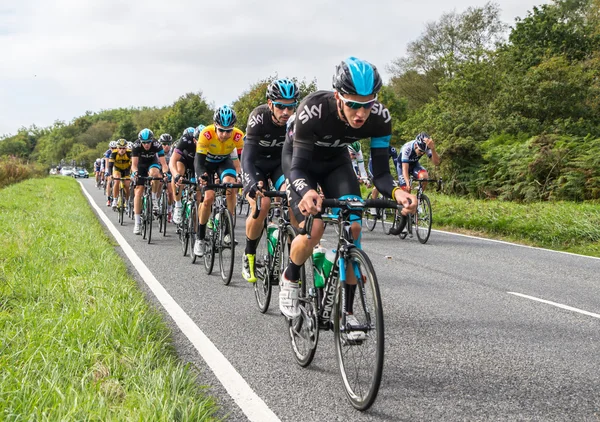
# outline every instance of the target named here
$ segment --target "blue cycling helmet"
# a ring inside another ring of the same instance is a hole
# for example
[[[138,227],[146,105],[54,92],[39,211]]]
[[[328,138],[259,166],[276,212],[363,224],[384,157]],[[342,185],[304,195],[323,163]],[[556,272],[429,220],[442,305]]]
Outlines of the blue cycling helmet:
[[[229,127],[234,125],[237,120],[236,114],[232,108],[227,105],[223,105],[216,110],[213,117],[215,123],[223,127]]]
[[[273,81],[268,85],[266,93],[266,97],[271,100],[284,99],[298,99],[299,94],[299,90],[297,84],[293,81],[289,79],[285,78],[286,79],[278,79]]]
[[[153,140],[154,139],[154,135],[152,131],[150,129],[146,128],[145,128],[141,130],[138,135],[138,139],[142,142],[147,141],[145,142],[149,142]]]
[[[417,147],[421,150],[424,151],[427,149],[427,145],[425,141],[426,138],[430,138],[431,137],[427,134],[428,133],[422,132],[415,137]]]
[[[196,130],[192,127],[189,127],[183,130],[182,138],[186,138],[185,139],[190,141],[193,140],[194,136],[194,131]]]
[[[206,126],[201,124],[197,126],[194,132],[194,138],[198,139],[200,134],[205,127]]]
[[[366,96],[378,93],[382,86],[382,80],[376,67],[369,62],[353,57],[349,57],[337,65],[333,79],[333,88],[337,91],[343,94],[357,95]]]

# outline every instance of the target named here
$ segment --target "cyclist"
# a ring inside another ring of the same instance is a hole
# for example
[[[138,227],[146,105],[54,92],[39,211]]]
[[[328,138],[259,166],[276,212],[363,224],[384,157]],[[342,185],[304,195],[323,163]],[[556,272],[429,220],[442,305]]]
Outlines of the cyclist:
[[[111,206],[112,197],[111,196],[111,181],[112,167],[109,162],[111,154],[116,150],[116,141],[109,141],[109,148],[104,154],[105,183],[105,194],[107,197],[107,206]]]
[[[103,160],[101,158],[97,158],[95,161],[94,166],[95,174],[96,186],[99,186],[102,180],[101,175],[102,168],[102,164]]]
[[[358,178],[360,182],[368,186],[369,185],[369,181],[367,172],[365,168],[363,155],[360,141],[357,140],[348,146],[348,150],[350,155],[355,173]]]
[[[251,208],[250,214],[246,221],[246,243],[242,273],[244,279],[252,283],[256,282],[255,269],[255,257],[257,246],[270,206],[270,198],[261,198],[261,211],[258,218],[254,219],[253,214],[256,208],[256,193],[262,189],[268,188],[268,179],[276,190],[285,190],[285,179],[281,167],[281,153],[286,133],[286,124],[296,108],[299,95],[298,85],[290,79],[276,79],[269,84],[266,91],[267,103],[256,107],[251,113],[248,119],[242,164],[244,189],[243,193],[247,198]]]
[[[139,132],[137,141],[134,145],[132,153],[132,162],[131,171],[132,177],[160,177],[160,168],[165,175],[168,170],[164,156],[164,150],[161,144],[154,139],[153,133],[150,129],[146,128]],[[140,234],[141,214],[142,199],[144,188],[144,184],[137,183],[135,188],[134,209],[135,221],[133,234]],[[152,181],[153,212],[158,210],[157,193],[160,186],[158,181]]]
[[[124,139],[119,139],[116,143],[116,151],[111,154],[109,161],[112,166],[112,177],[126,179],[128,180],[124,180],[125,199],[129,197],[129,193],[130,181],[129,182],[131,168],[132,152],[127,149],[127,141]],[[119,184],[114,182],[113,192],[112,208],[116,210],[117,206],[117,200],[119,192]]]
[[[288,318],[299,317],[298,297],[300,269],[322,237],[324,225],[320,217],[322,199],[316,191],[317,183],[321,186],[325,197],[336,198],[347,196],[360,196],[360,190],[346,146],[359,139],[371,138],[371,155],[373,159],[373,181],[380,191],[404,205],[403,216],[416,207],[416,197],[398,188],[390,173],[387,154],[392,128],[390,112],[376,99],[382,84],[381,78],[376,68],[367,61],[351,57],[338,64],[333,80],[334,92],[318,91],[307,96],[299,105],[299,112],[289,126],[282,154],[282,166],[285,174],[290,206],[297,220],[303,224],[305,216],[313,214],[316,218],[312,227],[311,240],[305,235],[296,237],[292,243],[289,263],[281,277],[280,310]],[[356,280],[350,272],[347,276],[346,295],[349,325],[357,324],[352,312]],[[352,236],[360,246],[361,212],[356,210],[350,217]]]
[[[234,110],[226,105],[218,107],[214,114],[214,124],[207,126],[200,132],[197,144],[196,154],[194,160],[194,166],[197,178],[201,185],[205,185],[208,181],[212,182],[215,173],[223,183],[235,183],[237,175],[240,171],[237,149],[242,149],[244,133],[234,126],[237,119]],[[198,237],[195,243],[193,253],[201,258],[204,254],[203,247],[207,224],[215,197],[214,191],[206,191],[198,213],[199,221]],[[227,207],[231,213],[235,212],[235,204],[237,192],[231,189],[227,189]],[[227,241],[227,234],[224,240]]]
[[[173,179],[171,177],[170,164],[170,159],[174,151],[171,147],[173,140],[172,136],[168,133],[164,133],[159,136],[159,141],[163,147],[165,154],[165,158],[166,162],[169,167],[169,171],[167,174],[169,182]],[[174,191],[172,183],[167,183],[167,188],[168,201],[167,212],[167,221],[170,222],[172,221],[172,205],[174,198]]]
[[[186,175],[186,171],[193,171],[194,167],[194,159],[196,152],[196,145],[199,134],[195,134],[196,130],[192,127],[188,127],[183,132],[182,136],[174,149],[169,165],[172,176],[172,186],[175,193],[174,198],[175,202],[175,206],[173,214],[173,223],[180,224],[182,220],[183,210],[181,199],[181,192],[179,180]]]
[[[410,175],[415,179],[428,179],[428,171],[418,162],[425,153],[432,161],[435,166],[439,165],[441,160],[435,148],[435,143],[427,133],[422,132],[417,135],[415,139],[404,144],[401,149],[401,163],[398,167],[399,186],[409,193],[411,189],[410,182]],[[426,184],[425,182],[422,187],[425,188]]]

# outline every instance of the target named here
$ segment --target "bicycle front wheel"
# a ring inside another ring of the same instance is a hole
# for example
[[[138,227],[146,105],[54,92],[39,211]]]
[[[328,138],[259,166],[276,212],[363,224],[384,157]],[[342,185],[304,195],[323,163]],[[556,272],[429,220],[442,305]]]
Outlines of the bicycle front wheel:
[[[147,238],[148,224],[147,214],[148,210],[148,196],[144,195],[142,199],[142,212],[141,216],[142,222],[142,233],[144,241]]]
[[[220,211],[218,244],[219,254],[219,261],[222,281],[225,285],[229,285],[232,277],[234,264],[235,252],[235,240],[232,217],[230,212],[226,209]]]
[[[198,219],[197,214],[197,207],[195,203],[192,203],[188,224],[189,230],[189,235],[190,255],[192,264],[196,262],[197,256],[194,252],[195,243],[197,238]]]
[[[152,231],[153,213],[153,208],[152,197],[150,194],[148,197],[146,213],[147,219],[147,224],[148,230],[147,228],[148,244],[152,243],[151,242]]]
[[[428,197],[424,194],[422,194],[418,203],[417,213],[416,218],[416,231],[417,237],[420,243],[425,244],[428,240],[431,232],[432,222],[432,211],[430,201]]]
[[[294,319],[289,320],[289,332],[293,354],[296,361],[301,367],[307,367],[312,361],[314,357],[319,339],[318,312],[318,307],[317,294],[314,282],[314,275],[312,255],[301,268],[300,280],[299,305],[301,313],[299,317]]]
[[[366,218],[366,225],[369,231],[373,231],[376,225],[377,221],[377,213],[372,213],[370,208],[365,210]],[[372,192],[369,192],[369,193],[366,198],[369,201],[372,197]]]
[[[189,206],[186,202],[183,208],[183,214],[181,223],[179,227],[179,234],[182,250],[183,256],[187,255],[189,244],[189,215],[185,215],[188,213],[187,207]]]
[[[377,278],[371,262],[366,254],[358,248],[352,248],[348,253],[348,259],[346,264],[350,267],[358,283],[355,292],[353,303],[348,303],[344,307],[342,301],[342,282],[338,286],[334,317],[334,333],[336,353],[340,371],[349,401],[357,410],[366,410],[373,404],[377,396],[381,381],[384,358],[384,323],[383,312]],[[351,312],[359,324],[350,326],[347,322],[347,316]],[[349,294],[343,296],[348,300]]]
[[[124,210],[125,206],[124,201],[124,193],[122,189],[121,188],[117,202],[118,212],[118,220],[120,225],[123,225],[124,215]]]
[[[272,293],[271,277],[273,276],[273,262],[276,256],[279,252],[279,247],[274,248],[274,245],[269,245],[269,240],[265,229],[264,229],[258,242],[255,257],[255,267],[254,272],[256,279],[254,286],[255,297],[260,312],[264,313],[268,310]]]

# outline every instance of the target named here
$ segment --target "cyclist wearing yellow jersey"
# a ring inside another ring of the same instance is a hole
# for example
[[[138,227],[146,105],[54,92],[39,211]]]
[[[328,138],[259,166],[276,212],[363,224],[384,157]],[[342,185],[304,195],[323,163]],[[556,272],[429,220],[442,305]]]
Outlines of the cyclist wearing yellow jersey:
[[[214,112],[214,124],[206,127],[199,134],[194,162],[196,177],[200,185],[205,185],[207,181],[212,182],[214,173],[218,176],[222,183],[235,183],[237,174],[240,173],[240,167],[237,150],[242,150],[244,133],[234,126],[237,119],[234,110],[227,105],[223,105]],[[198,237],[195,243],[193,253],[201,258],[204,254],[203,247],[206,227],[215,197],[214,191],[206,191],[200,208]],[[235,203],[237,192],[231,189],[227,189],[227,207],[231,213],[235,213]]]
[[[112,167],[112,178],[122,178],[128,180],[124,180],[125,198],[129,196],[130,177],[132,158],[132,152],[127,147],[127,141],[124,139],[119,139],[116,143],[116,151],[113,151],[110,157],[109,162]],[[113,183],[113,191],[112,208],[117,209],[117,199],[119,191],[119,183]]]

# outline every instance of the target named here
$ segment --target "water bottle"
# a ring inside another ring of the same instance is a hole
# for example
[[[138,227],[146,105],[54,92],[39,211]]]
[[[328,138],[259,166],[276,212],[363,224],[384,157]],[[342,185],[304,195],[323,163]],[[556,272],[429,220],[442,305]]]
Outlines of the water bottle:
[[[278,229],[278,225],[272,222],[269,222],[267,226],[267,239],[268,251],[269,255],[274,255],[275,253],[275,248],[277,244],[279,231]]]
[[[314,277],[315,287],[320,288],[324,287],[325,281],[325,277],[323,273],[323,264],[325,259],[326,249],[320,246],[316,246],[313,251],[313,257]]]
[[[336,250],[332,250],[328,249],[325,254],[323,264],[323,273],[326,279],[328,277],[331,272],[333,267],[335,264]]]

